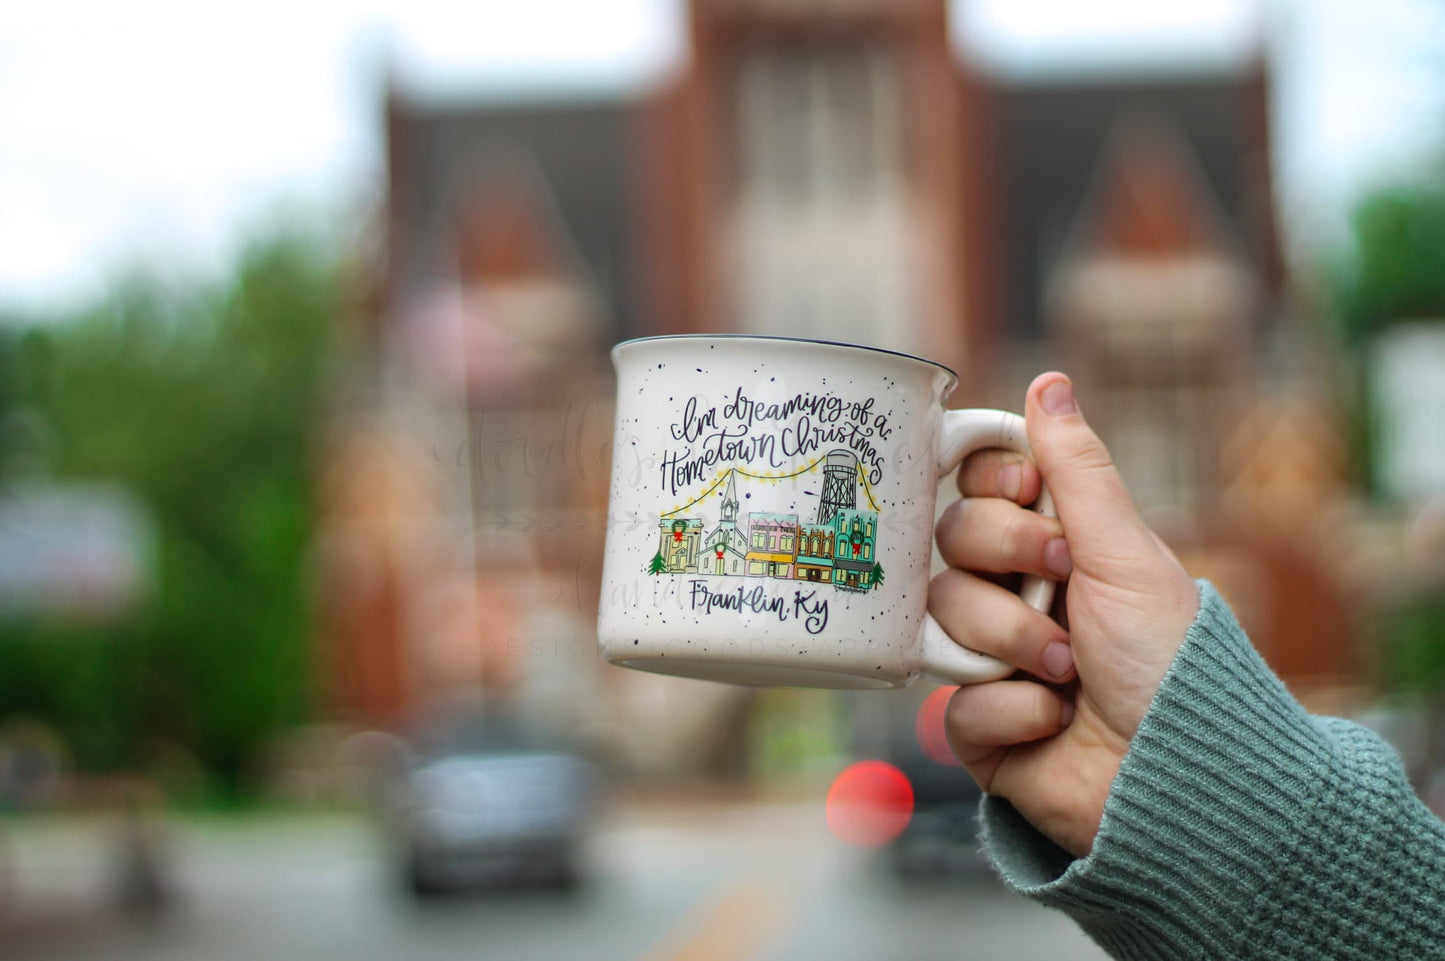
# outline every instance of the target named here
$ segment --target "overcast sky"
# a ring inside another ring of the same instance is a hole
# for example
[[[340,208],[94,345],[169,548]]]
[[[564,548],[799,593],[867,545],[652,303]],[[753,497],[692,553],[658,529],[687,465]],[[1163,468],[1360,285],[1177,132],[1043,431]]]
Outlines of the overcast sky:
[[[57,0],[0,6],[0,303],[36,307],[77,301],[125,264],[141,261],[189,271],[220,263],[243,227],[282,201],[339,206],[373,188],[380,165],[377,135],[382,65],[389,62],[417,89],[515,91],[639,86],[675,67],[683,55],[682,14],[678,0],[305,0],[256,0],[244,5],[197,4],[190,0]],[[1277,174],[1296,244],[1339,225],[1341,200],[1383,171],[1412,163],[1423,153],[1431,118],[1445,117],[1445,15],[1434,0],[1240,0],[1200,0],[1182,5],[1135,0],[965,0],[954,7],[958,46],[1001,72],[1023,75],[1054,70],[1204,64],[1239,57],[1257,37],[1267,36],[1276,73]]]

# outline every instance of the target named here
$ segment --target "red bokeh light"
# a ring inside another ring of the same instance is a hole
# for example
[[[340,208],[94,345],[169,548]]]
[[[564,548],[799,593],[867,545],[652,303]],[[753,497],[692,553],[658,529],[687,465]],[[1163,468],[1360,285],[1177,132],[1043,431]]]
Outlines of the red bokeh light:
[[[912,785],[905,774],[894,766],[882,761],[868,760],[855,763],[844,769],[835,779],[828,793],[826,805],[827,822],[834,835],[848,843],[865,847],[881,846],[896,838],[906,827],[912,815],[914,797]]]
[[[961,766],[954,754],[946,738],[944,720],[948,703],[956,688],[950,687],[940,687],[929,694],[921,704],[916,717],[916,735],[919,745],[926,756],[937,763],[950,766]]]

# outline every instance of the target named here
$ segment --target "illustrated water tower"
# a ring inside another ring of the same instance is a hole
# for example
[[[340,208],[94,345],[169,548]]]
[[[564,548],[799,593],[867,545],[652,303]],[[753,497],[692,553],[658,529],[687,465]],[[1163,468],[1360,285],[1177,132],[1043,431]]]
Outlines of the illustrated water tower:
[[[854,453],[845,449],[835,449],[827,455],[824,470],[824,480],[816,524],[827,524],[839,510],[851,510],[856,508],[856,498],[858,467],[858,459]]]

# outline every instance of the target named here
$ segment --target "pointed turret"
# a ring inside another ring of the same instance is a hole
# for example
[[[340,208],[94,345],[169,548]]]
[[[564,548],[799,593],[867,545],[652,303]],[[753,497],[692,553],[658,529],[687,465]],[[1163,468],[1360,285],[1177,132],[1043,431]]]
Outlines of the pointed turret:
[[[736,470],[730,470],[726,489],[724,493],[721,512],[721,520],[727,523],[735,523],[739,506],[735,491],[735,482]]]

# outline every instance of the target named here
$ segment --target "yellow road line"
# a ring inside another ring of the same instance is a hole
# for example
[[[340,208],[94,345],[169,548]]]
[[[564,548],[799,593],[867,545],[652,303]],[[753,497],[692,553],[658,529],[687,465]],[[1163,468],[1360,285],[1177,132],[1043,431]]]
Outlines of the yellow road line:
[[[742,961],[755,956],[778,934],[786,914],[786,892],[753,880],[745,880],[721,889],[716,895],[707,899],[675,929],[659,947],[644,955],[644,961]]]

